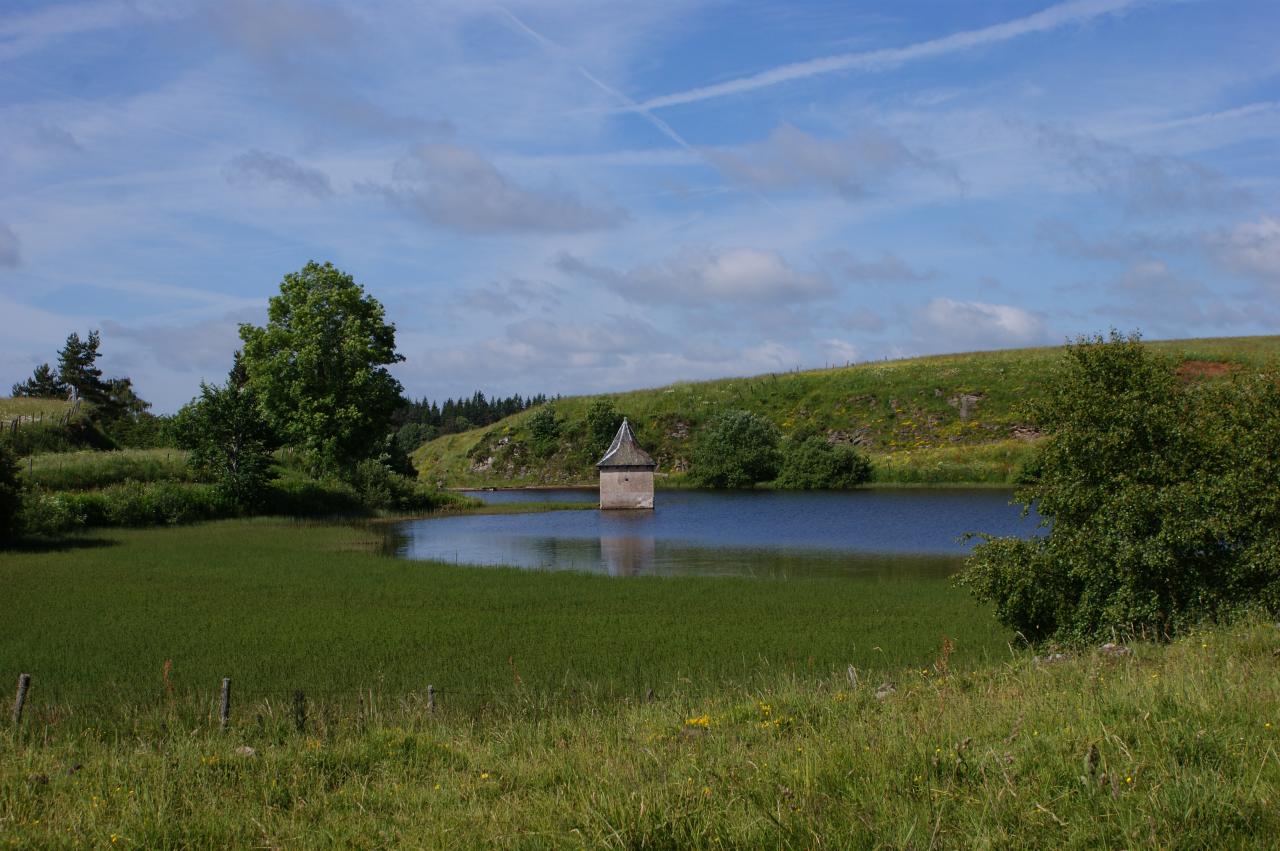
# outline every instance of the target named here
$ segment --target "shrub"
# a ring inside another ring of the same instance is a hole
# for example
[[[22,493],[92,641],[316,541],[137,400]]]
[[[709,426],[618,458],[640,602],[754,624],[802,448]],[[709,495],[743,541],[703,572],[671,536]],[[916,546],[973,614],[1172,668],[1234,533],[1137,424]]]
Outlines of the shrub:
[[[1170,364],[1147,353],[1136,338],[1113,334],[1109,340],[1082,338],[1068,348],[1062,367],[1042,400],[1028,410],[1032,422],[1049,435],[1026,470],[1027,481],[1016,498],[1035,507],[1051,526],[1048,534],[1031,540],[987,537],[972,553],[960,581],[981,599],[994,602],[999,619],[1031,640],[1092,640],[1120,629],[1164,637],[1201,621],[1227,618],[1249,604],[1275,610],[1280,603],[1280,497],[1274,485],[1280,477],[1280,393],[1274,376],[1243,377],[1214,387],[1181,385]]]
[[[731,410],[713,415],[698,434],[691,457],[690,477],[697,484],[708,487],[723,488],[750,487],[757,483],[772,480],[778,475],[781,459],[778,429],[767,419],[749,411]]]
[[[0,544],[7,543],[16,537],[19,529],[22,504],[21,488],[19,483],[17,466],[9,449],[0,443]]]
[[[149,483],[127,482],[94,491],[41,493],[34,510],[50,511],[63,519],[49,522],[28,515],[32,527],[40,526],[43,534],[57,534],[81,527],[139,527],[159,525],[175,525],[233,516],[236,508],[222,497],[214,486],[162,481]]]
[[[529,426],[531,441],[535,453],[543,457],[549,456],[554,452],[560,433],[560,424],[557,419],[554,405],[549,403],[538,408],[529,418]]]
[[[72,495],[61,493],[52,493],[41,490],[27,490],[23,500],[20,527],[22,536],[53,538],[81,530],[85,525],[86,519]]]
[[[790,441],[784,453],[780,473],[776,482],[778,487],[786,489],[847,489],[870,481],[872,469],[870,460],[849,446],[833,446],[820,436],[811,436],[798,441]]]
[[[608,449],[622,422],[623,417],[616,409],[612,400],[608,398],[598,398],[592,402],[587,411],[585,417],[589,453],[598,458]]]

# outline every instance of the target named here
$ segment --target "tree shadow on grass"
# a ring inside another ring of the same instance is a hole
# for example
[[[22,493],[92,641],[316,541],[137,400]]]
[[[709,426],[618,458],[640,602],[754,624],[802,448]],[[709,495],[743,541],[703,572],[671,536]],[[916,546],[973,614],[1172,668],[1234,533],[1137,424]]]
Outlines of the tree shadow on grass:
[[[67,536],[58,538],[51,538],[29,539],[0,546],[0,553],[43,553],[102,548],[119,545],[120,541],[103,538],[75,536]]]

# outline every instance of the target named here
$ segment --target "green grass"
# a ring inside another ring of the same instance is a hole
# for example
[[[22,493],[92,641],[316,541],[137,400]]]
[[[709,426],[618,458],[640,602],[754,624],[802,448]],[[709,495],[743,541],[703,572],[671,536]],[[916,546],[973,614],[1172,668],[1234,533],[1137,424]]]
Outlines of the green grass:
[[[629,416],[642,445],[654,456],[669,483],[679,485],[679,473],[689,462],[694,435],[712,413],[727,408],[746,408],[768,417],[786,434],[802,427],[816,429],[836,441],[855,441],[876,463],[876,482],[1008,483],[1028,449],[1018,412],[1021,405],[1038,394],[1059,365],[1063,349],[1049,348],[960,354],[861,364],[851,367],[675,385],[610,395],[619,411]],[[585,439],[585,412],[595,397],[568,397],[554,403],[563,422],[561,442],[548,457],[539,457],[530,447],[526,411],[485,428],[439,438],[420,447],[413,455],[423,480],[451,487],[590,484],[595,480],[596,451]],[[1153,351],[1180,361],[1204,361],[1240,367],[1259,367],[1280,360],[1280,336],[1148,342]],[[963,393],[982,397],[967,419],[962,420],[954,401]]]
[[[0,620],[0,683],[30,671],[39,685],[38,695],[87,724],[106,723],[114,699],[130,702],[159,693],[164,661],[173,663],[172,682],[182,689],[207,690],[229,674],[247,699],[283,699],[299,687],[314,695],[355,695],[365,688],[393,696],[421,690],[428,683],[458,694],[451,699],[472,706],[511,692],[517,683],[537,693],[606,701],[676,687],[712,693],[726,682],[746,682],[763,673],[842,670],[849,663],[876,670],[932,659],[944,633],[957,641],[957,658],[972,663],[1003,652],[1008,637],[989,614],[945,578],[946,565],[931,578],[876,576],[808,579],[648,578],[622,580],[594,575],[446,566],[379,556],[384,541],[371,529],[253,519],[154,530],[101,532],[69,549],[7,552],[0,556],[0,581],[8,611],[22,614]]]
[[[628,700],[597,711],[554,706],[519,691],[486,712],[457,710],[444,698],[437,714],[428,714],[421,691],[396,697],[375,692],[357,707],[310,706],[304,732],[297,733],[288,702],[242,702],[227,734],[217,732],[209,701],[196,718],[158,702],[136,706],[130,729],[76,729],[34,717],[21,733],[0,733],[0,847],[317,847],[882,848],[1272,848],[1280,831],[1280,680],[1275,673],[1280,633],[1268,623],[1208,632],[1117,660],[1090,653],[1052,664],[1038,664],[1023,654],[976,670],[943,660],[891,673],[897,690],[877,700],[878,675],[852,687],[842,675],[771,673],[750,686],[727,687],[712,697],[680,685],[650,701]]]
[[[162,449],[132,449],[102,452],[89,450],[73,452],[41,454],[24,459],[21,468],[25,482],[31,485],[51,490],[90,490],[128,481],[143,482],[170,481],[195,481],[196,477],[187,465],[188,453],[184,450],[166,448]]]
[[[55,422],[72,409],[72,403],[66,400],[22,397],[0,398],[0,424],[7,424],[16,418],[21,418],[24,422]]]

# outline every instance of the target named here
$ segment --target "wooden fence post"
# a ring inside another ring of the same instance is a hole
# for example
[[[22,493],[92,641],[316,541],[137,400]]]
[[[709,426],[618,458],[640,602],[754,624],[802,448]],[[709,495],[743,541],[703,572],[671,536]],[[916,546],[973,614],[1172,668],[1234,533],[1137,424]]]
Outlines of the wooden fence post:
[[[231,680],[228,676],[222,679],[221,690],[221,695],[219,713],[220,728],[223,732],[228,728],[230,719],[231,695]]]
[[[293,708],[295,724],[298,733],[304,733],[306,728],[307,714],[306,699],[303,690],[295,690],[293,697]]]
[[[15,702],[13,710],[13,723],[15,727],[20,725],[23,713],[27,693],[29,689],[31,678],[29,674],[23,673],[19,677]]]
[[[436,710],[435,692],[434,685],[429,684],[427,688],[427,705],[429,713],[434,714]]]

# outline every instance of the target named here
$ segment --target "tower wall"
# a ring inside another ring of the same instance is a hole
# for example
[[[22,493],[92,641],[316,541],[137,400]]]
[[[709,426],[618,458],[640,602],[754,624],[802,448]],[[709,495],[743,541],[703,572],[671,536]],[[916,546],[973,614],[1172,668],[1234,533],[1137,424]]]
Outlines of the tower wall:
[[[654,505],[654,475],[652,469],[644,468],[613,467],[600,469],[600,509],[652,509]]]

